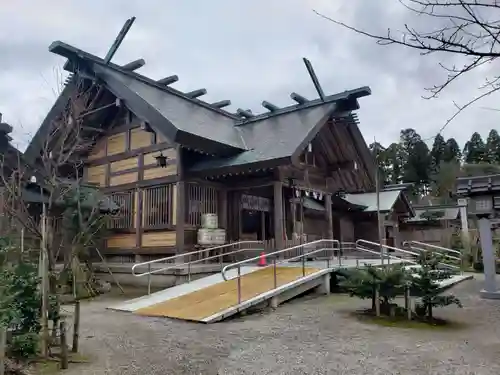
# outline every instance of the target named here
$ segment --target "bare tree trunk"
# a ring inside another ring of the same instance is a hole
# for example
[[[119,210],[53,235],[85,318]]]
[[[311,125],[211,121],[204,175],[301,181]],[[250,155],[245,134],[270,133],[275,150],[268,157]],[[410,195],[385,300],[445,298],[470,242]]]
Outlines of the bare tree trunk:
[[[61,369],[67,369],[68,367],[68,352],[67,341],[66,330],[66,326],[64,321],[60,321],[60,345],[61,365]]]
[[[80,317],[80,301],[76,299],[75,303],[74,314],[73,332],[72,347],[72,351],[73,353],[77,353],[79,349],[79,339]]]
[[[6,346],[7,332],[7,328],[5,327],[1,327],[0,325],[0,375],[5,375],[6,363]]]

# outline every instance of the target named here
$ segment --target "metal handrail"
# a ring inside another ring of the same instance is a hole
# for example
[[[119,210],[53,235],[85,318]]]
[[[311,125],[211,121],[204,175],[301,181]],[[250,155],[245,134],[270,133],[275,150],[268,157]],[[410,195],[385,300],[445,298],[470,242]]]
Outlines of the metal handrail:
[[[221,265],[222,267],[222,260],[224,256],[230,255],[250,250],[262,250],[264,249],[244,248],[228,252],[222,252],[218,254],[178,264],[173,264],[169,263],[168,266],[159,269],[151,270],[151,265],[153,264],[185,257],[188,256],[201,254],[206,252],[208,254],[214,250],[221,250],[233,246],[251,244],[263,244],[263,241],[240,241],[238,242],[230,243],[209,248],[162,258],[140,263],[134,265],[131,270],[134,277],[148,276],[148,295],[151,294],[151,275],[175,268],[184,266],[188,266],[188,282],[191,282],[191,265],[212,259],[220,258]],[[147,266],[149,271],[138,274],[135,273],[136,268],[142,267]]]
[[[460,266],[456,266],[441,262],[438,264],[444,265],[450,268],[460,269],[463,275],[464,269],[464,261],[463,254],[459,251],[452,249],[440,246],[412,240],[413,241],[407,241],[403,242],[403,246],[408,246],[412,249],[418,250],[422,252],[434,251],[434,249],[442,251],[436,251],[440,254],[450,259],[456,260],[460,260]],[[412,245],[414,244],[431,248],[429,250]],[[456,257],[445,253],[447,252],[460,255],[460,257]]]
[[[415,244],[420,246],[424,246],[439,250],[443,250],[443,251],[457,254],[462,255],[462,252],[452,249],[436,245],[426,243],[418,241],[410,240],[412,241],[407,241],[403,242],[403,246],[408,245],[413,248],[412,244]]]
[[[367,249],[367,248],[360,245],[356,245],[355,243],[342,243],[344,249],[354,250],[361,251],[376,255],[380,255],[380,252],[378,251]],[[387,254],[384,254],[386,258],[391,259],[402,261],[402,259],[405,263],[409,263],[414,265],[418,265],[418,262],[408,259],[403,259],[400,257],[386,253]],[[356,258],[356,267],[359,267],[359,259]]]
[[[262,267],[262,269],[266,268],[273,267],[274,285],[273,289],[277,289],[277,272],[276,265],[278,264],[276,261],[278,255],[300,248],[324,242],[336,245],[338,247],[316,249],[306,253],[304,251],[298,256],[284,260],[279,263],[288,262],[295,259],[302,259],[302,277],[305,277],[305,260],[307,256],[323,251],[328,250],[334,251],[339,250],[340,244],[339,240],[327,239],[322,239],[294,246],[266,254],[266,257],[273,257],[273,263],[269,265]],[[260,256],[251,258],[228,265],[223,268],[221,273],[224,280],[227,281],[226,273],[231,269],[237,268],[237,292],[238,304],[241,303],[241,266],[248,263],[260,260]],[[330,258],[328,256],[327,261],[327,265]]]
[[[461,258],[459,257],[454,256],[444,253],[438,253],[440,254],[447,258],[455,260],[461,260]],[[428,252],[429,250],[420,247],[412,246],[411,245],[411,249],[414,249],[423,252]],[[430,251],[432,251],[431,249]]]
[[[392,250],[403,253],[404,254],[408,254],[414,256],[419,256],[419,254],[408,250],[405,250],[391,246],[371,241],[360,239],[356,241],[356,246],[362,246],[359,244],[366,244],[378,246],[380,248],[380,252],[382,264],[383,264],[384,254],[385,253],[381,250],[383,249],[387,249]],[[387,258],[389,262],[390,257],[387,257]]]
[[[299,248],[312,245],[319,243],[325,242],[340,245],[340,243],[338,240],[326,239],[317,240],[297,245],[291,247],[266,254],[266,257],[270,257],[276,255],[282,254],[289,251],[298,249]],[[223,278],[227,281],[225,274],[229,269],[235,268],[247,263],[258,261],[260,260],[260,256],[251,258],[228,265],[223,268],[222,273]],[[307,257],[308,253],[303,253],[298,257]],[[270,266],[265,266],[265,268]],[[335,249],[338,250],[338,248]],[[286,260],[289,261],[289,259]]]

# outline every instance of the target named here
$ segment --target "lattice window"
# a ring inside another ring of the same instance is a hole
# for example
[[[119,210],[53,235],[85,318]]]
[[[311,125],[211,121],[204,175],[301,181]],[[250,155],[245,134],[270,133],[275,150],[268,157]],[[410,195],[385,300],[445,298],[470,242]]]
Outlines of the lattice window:
[[[113,229],[128,229],[134,227],[134,191],[128,191],[124,192],[112,193],[110,197],[113,202],[119,206],[119,210],[111,219],[108,224],[108,228]]]
[[[477,212],[486,212],[491,210],[492,208],[492,202],[491,197],[487,197],[483,198],[477,198],[475,202],[475,207]]]
[[[155,228],[173,225],[173,219],[175,214],[174,199],[174,184],[169,184],[167,185],[157,186],[145,189],[143,197],[143,224],[144,228]]]
[[[187,223],[194,226],[201,226],[202,215],[208,213],[218,214],[218,203],[217,190],[212,187],[189,183],[187,186],[187,199],[188,203],[187,208]]]

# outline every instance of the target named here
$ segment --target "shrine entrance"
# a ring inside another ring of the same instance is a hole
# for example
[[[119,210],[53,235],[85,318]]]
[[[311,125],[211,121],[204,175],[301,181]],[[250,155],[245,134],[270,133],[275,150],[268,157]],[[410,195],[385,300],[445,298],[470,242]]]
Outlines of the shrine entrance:
[[[271,200],[268,198],[245,194],[241,194],[240,209],[241,207],[240,216],[241,223],[240,230],[240,238],[243,240],[266,240],[273,237],[270,212],[271,210]]]

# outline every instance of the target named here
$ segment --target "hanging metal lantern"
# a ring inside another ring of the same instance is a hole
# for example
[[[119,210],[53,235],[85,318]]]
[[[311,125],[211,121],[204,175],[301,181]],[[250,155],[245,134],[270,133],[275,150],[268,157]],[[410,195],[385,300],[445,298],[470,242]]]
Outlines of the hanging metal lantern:
[[[167,157],[162,154],[162,152],[161,151],[160,155],[155,157],[157,163],[157,167],[158,166],[162,168],[166,168],[167,166]]]

